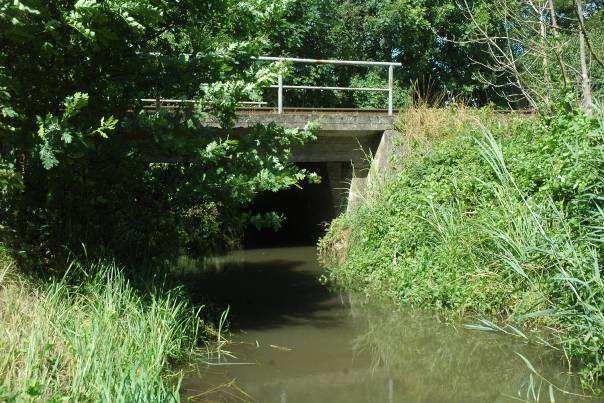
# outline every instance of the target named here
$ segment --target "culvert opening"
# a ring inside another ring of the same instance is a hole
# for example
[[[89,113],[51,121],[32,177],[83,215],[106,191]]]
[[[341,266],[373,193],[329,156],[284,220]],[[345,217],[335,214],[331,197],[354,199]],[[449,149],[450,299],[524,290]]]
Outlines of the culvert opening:
[[[345,205],[348,165],[344,163],[322,163],[298,163],[300,167],[317,173],[321,178],[321,183],[313,184],[306,182],[299,188],[293,188],[274,193],[266,192],[257,197],[252,208],[252,213],[265,213],[274,211],[285,217],[280,230],[266,229],[259,230],[251,226],[247,229],[244,239],[244,248],[314,245],[325,232],[327,224],[340,212],[338,206]]]

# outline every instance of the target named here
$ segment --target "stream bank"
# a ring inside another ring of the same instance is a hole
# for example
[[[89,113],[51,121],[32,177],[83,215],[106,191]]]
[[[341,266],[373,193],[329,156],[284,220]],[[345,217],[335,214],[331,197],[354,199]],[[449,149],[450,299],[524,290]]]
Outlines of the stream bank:
[[[532,372],[518,355],[526,357],[540,374],[565,390],[578,391],[577,380],[564,374],[567,369],[557,351],[519,341],[507,336],[467,329],[462,325],[443,324],[434,314],[359,303],[351,295],[330,290],[322,284],[314,247],[285,247],[238,251],[212,261],[205,270],[204,276],[188,286],[218,306],[230,307],[231,343],[224,348],[231,353],[188,372],[182,388],[185,397],[198,401],[224,402],[239,401],[282,402],[505,402],[518,398],[533,402],[538,393],[549,396],[548,385]],[[580,401],[575,397],[571,398],[554,389],[555,401]]]

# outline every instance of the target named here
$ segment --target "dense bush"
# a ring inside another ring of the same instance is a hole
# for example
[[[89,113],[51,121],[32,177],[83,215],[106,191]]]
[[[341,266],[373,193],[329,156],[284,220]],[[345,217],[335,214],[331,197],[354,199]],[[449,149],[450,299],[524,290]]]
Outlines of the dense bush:
[[[245,209],[257,192],[286,188],[305,178],[306,173],[293,165],[289,159],[291,147],[312,139],[310,132],[285,130],[276,126],[256,127],[239,139],[231,129],[238,101],[258,98],[261,88],[275,80],[275,69],[255,65],[250,57],[261,52],[263,42],[257,30],[279,15],[280,3],[254,5],[225,1],[103,1],[9,2],[0,6],[0,224],[5,242],[11,242],[16,250],[27,251],[34,263],[47,262],[82,250],[83,243],[89,254],[107,253],[123,260],[134,261],[151,256],[173,256],[183,247],[200,254],[236,241],[240,230],[251,218]],[[198,100],[200,107],[172,112],[145,110],[140,99],[157,97]],[[209,127],[208,118],[221,123],[222,131]]]
[[[468,114],[461,111],[410,111],[406,117],[409,122],[417,122],[413,115],[422,115],[421,125],[405,128],[412,140],[396,165],[397,173],[356,211],[338,218],[321,244],[323,260],[336,281],[371,295],[386,294],[398,301],[414,305],[446,308],[456,312],[486,314],[517,324],[542,324],[554,329],[553,340],[563,345],[571,358],[582,361],[584,380],[592,383],[604,375],[604,284],[602,280],[602,196],[604,189],[604,120],[589,119],[568,102],[559,105],[555,114],[535,119],[497,119],[486,111]],[[441,118],[430,128],[430,116]]]
[[[359,91],[353,93],[354,104],[357,108],[372,109],[386,109],[388,105],[388,93],[382,92]],[[372,88],[388,88],[388,80],[380,75],[374,69],[363,76],[358,75],[351,78],[351,87]],[[398,82],[395,82],[393,88],[393,105],[394,109],[402,109],[409,105],[411,97],[409,91],[401,88]]]

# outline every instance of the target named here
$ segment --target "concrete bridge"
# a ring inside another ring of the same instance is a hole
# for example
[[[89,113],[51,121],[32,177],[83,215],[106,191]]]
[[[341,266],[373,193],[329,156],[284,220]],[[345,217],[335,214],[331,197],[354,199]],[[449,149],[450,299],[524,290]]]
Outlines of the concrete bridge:
[[[393,69],[401,63],[366,61],[327,60],[274,57],[258,57],[259,62],[285,62],[311,64],[325,64],[387,67],[388,71],[388,86],[383,88],[369,87],[340,87],[289,85],[283,83],[283,77],[279,75],[277,84],[269,87],[277,89],[277,104],[273,107],[267,107],[265,102],[244,102],[239,111],[235,130],[243,136],[246,130],[256,124],[276,123],[285,127],[303,129],[310,121],[318,124],[317,141],[294,150],[293,157],[295,162],[301,164],[316,163],[325,164],[326,178],[330,188],[335,209],[339,212],[346,208],[354,208],[365,186],[371,172],[379,171],[384,164],[394,137],[394,126],[396,115],[393,105]],[[383,92],[387,94],[386,108],[369,110],[338,108],[307,108],[285,107],[285,90],[308,91],[318,90]],[[158,96],[154,99],[144,99],[147,108],[181,108],[183,103],[195,103],[190,100],[176,100],[162,99]],[[209,125],[219,126],[214,122],[208,122]]]
[[[370,110],[335,108],[284,108],[279,114],[276,108],[262,107],[246,108],[239,109],[234,129],[238,135],[244,136],[247,130],[254,125],[276,123],[284,127],[302,129],[310,122],[318,124],[317,141],[293,149],[293,161],[301,165],[310,164],[324,164],[327,174],[322,177],[329,185],[335,210],[340,212],[347,208],[355,208],[364,189],[370,172],[380,171],[385,164],[388,153],[394,139],[396,114],[389,115],[387,110]],[[160,107],[168,109],[178,107],[175,100],[160,100]],[[208,126],[220,127],[216,121],[209,121]],[[155,109],[155,105],[148,104],[148,109]]]
[[[324,163],[327,171],[327,180],[331,189],[334,206],[338,212],[347,207],[354,208],[364,188],[372,165],[374,171],[382,168],[395,133],[394,129],[395,115],[389,115],[387,110],[330,109],[285,108],[280,115],[270,108],[241,109],[235,127],[243,132],[255,124],[277,123],[287,128],[303,128],[310,122],[316,122],[318,126],[317,141],[293,150],[293,160],[298,163]]]

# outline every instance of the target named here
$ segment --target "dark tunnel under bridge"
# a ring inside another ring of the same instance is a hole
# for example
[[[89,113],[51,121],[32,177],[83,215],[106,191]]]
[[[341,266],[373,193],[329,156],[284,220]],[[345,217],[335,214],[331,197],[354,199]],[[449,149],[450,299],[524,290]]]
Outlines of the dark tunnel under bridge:
[[[393,117],[379,111],[343,111],[287,110],[282,114],[276,114],[269,109],[255,109],[241,111],[235,128],[244,135],[247,128],[259,123],[263,124],[276,123],[288,128],[304,128],[310,121],[318,124],[317,141],[294,149],[293,159],[301,167],[317,173],[323,178],[320,184],[306,184],[300,189],[296,188],[274,193],[268,193],[258,196],[253,211],[257,213],[275,211],[284,214],[286,218],[282,229],[276,233],[269,230],[250,229],[246,237],[246,246],[313,244],[324,231],[325,224],[342,212],[355,206],[366,185],[370,171],[384,164],[392,139]]]

